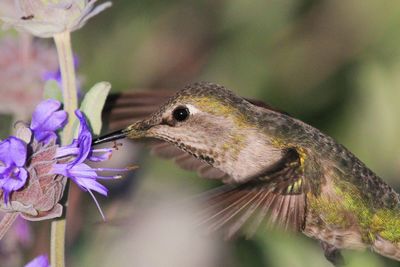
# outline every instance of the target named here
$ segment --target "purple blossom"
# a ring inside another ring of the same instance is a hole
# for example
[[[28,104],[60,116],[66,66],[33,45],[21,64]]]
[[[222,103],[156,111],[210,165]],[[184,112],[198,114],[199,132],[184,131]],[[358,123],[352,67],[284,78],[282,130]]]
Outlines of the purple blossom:
[[[30,220],[41,220],[61,216],[63,206],[58,203],[63,194],[67,178],[71,179],[83,190],[88,192],[93,198],[103,218],[105,218],[94,195],[93,191],[107,197],[108,189],[97,180],[107,179],[116,179],[122,177],[119,175],[101,175],[101,172],[124,172],[133,168],[116,169],[112,168],[93,168],[86,163],[90,162],[101,162],[109,159],[113,151],[117,147],[96,149],[92,148],[92,135],[87,122],[82,112],[78,110],[74,111],[80,122],[77,138],[73,140],[71,144],[66,146],[57,145],[57,136],[56,131],[63,127],[67,121],[67,112],[60,110],[61,102],[49,99],[42,102],[35,108],[30,127],[22,126],[17,133],[19,138],[12,136],[0,143],[0,187],[4,200],[0,205],[0,209],[7,212],[19,212],[23,218]]]
[[[24,266],[27,267],[50,267],[49,260],[48,262],[48,257],[45,255],[40,255],[34,259],[26,265]]]
[[[33,132],[35,139],[39,142],[49,143],[53,139],[57,139],[56,131],[61,128],[66,124],[67,120],[67,114],[64,110],[60,110],[61,104],[58,100],[48,99],[41,102],[36,108],[33,114],[31,123],[30,128]]]
[[[0,209],[11,214],[16,212],[24,219],[32,221],[38,221],[60,217],[64,207],[58,203],[62,197],[65,187],[67,181],[67,177],[51,173],[52,166],[58,161],[55,158],[56,152],[59,145],[55,144],[56,139],[48,143],[39,143],[33,138],[27,138],[28,142],[27,146],[28,154],[28,159],[24,165],[28,173],[28,178],[23,188],[17,191],[12,192],[9,199],[10,205],[5,204],[4,201],[0,201]],[[18,137],[30,130],[22,126],[17,133]],[[2,190],[0,196],[4,193]]]
[[[94,191],[105,196],[107,196],[108,189],[105,187],[96,180],[101,179],[113,179],[120,178],[120,175],[110,176],[102,176],[96,173],[99,171],[112,171],[121,172],[129,170],[127,169],[93,168],[83,162],[87,160],[94,162],[106,161],[111,155],[113,149],[109,148],[97,149],[92,149],[91,145],[92,143],[92,136],[88,125],[82,112],[76,109],[75,113],[79,120],[80,124],[78,138],[73,140],[71,144],[63,147],[59,147],[56,154],[56,158],[60,159],[73,156],[73,160],[66,163],[58,163],[53,165],[53,173],[62,175],[70,178],[83,190],[89,192],[93,198],[103,218],[104,216],[95,197],[91,191]]]
[[[26,162],[27,154],[27,148],[25,143],[21,140],[15,137],[11,136],[0,143],[0,187],[3,191],[4,201],[7,205],[11,192],[21,189],[25,185],[28,175],[28,173],[24,166]]]
[[[44,81],[55,80],[60,87],[60,89],[62,85],[61,74],[60,68],[59,68],[55,71],[46,71],[43,76],[43,79]]]

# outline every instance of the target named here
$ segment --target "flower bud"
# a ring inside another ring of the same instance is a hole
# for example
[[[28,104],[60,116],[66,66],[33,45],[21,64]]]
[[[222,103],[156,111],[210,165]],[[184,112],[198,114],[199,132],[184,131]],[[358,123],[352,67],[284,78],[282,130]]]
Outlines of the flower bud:
[[[96,7],[93,5],[98,1],[94,0],[15,0],[16,6],[16,12],[10,12],[10,14],[3,14],[0,18],[2,20],[9,26],[15,27],[16,29],[28,32],[38,37],[48,38],[63,32],[71,32],[81,28],[89,19],[111,6],[111,2],[106,2]]]

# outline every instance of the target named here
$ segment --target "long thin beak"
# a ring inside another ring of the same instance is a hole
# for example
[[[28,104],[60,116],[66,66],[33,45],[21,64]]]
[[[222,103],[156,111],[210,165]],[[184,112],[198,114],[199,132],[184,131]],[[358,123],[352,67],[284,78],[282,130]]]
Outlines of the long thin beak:
[[[99,137],[96,139],[92,141],[92,146],[108,142],[125,138],[126,137],[128,133],[126,130],[127,129],[122,129]]]

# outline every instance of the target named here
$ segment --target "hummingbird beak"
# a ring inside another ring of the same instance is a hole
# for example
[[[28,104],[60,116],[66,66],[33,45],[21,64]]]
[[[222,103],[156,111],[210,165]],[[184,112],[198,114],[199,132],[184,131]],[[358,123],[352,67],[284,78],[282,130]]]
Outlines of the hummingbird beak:
[[[124,129],[113,132],[99,137],[92,142],[92,146],[116,140],[122,139],[126,137],[130,138],[131,139],[136,139],[144,137],[146,137],[147,130],[152,127],[145,121],[140,121],[131,125]]]
[[[96,139],[92,141],[92,146],[97,145],[108,142],[125,138],[127,136],[127,132],[126,129],[122,129],[124,130],[119,130],[105,135],[101,136]]]
[[[125,129],[126,133],[126,136],[130,139],[136,139],[144,137],[147,137],[148,131],[152,126],[148,121],[144,120],[145,121],[139,121],[129,126]]]

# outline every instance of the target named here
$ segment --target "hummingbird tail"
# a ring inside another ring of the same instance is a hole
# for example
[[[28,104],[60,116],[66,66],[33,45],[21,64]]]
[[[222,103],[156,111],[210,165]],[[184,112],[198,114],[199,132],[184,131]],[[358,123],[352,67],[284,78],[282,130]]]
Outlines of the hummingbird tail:
[[[92,146],[108,142],[125,138],[127,136],[127,132],[123,129],[122,129],[99,137],[92,142]]]

